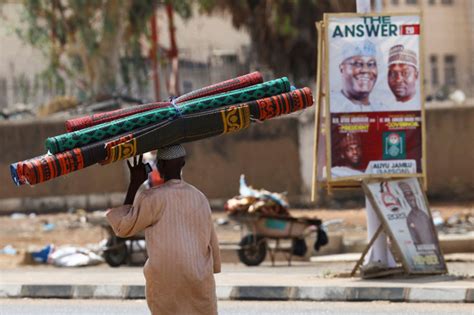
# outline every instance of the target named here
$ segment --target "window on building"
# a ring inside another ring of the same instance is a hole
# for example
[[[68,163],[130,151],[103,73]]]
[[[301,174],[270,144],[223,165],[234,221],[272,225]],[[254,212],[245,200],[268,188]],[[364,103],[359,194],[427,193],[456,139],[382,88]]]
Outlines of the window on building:
[[[417,0],[406,0],[406,4],[412,5],[416,5],[417,4]]]
[[[456,68],[455,64],[456,60],[454,55],[445,55],[444,60],[445,83],[445,85],[452,86],[456,86],[457,82],[456,75]]]
[[[441,0],[441,3],[445,5],[452,5],[454,1],[455,0]]]
[[[438,59],[436,55],[431,55],[430,58],[430,63],[431,79],[431,83],[433,87],[435,87],[439,85],[439,74],[438,63]]]

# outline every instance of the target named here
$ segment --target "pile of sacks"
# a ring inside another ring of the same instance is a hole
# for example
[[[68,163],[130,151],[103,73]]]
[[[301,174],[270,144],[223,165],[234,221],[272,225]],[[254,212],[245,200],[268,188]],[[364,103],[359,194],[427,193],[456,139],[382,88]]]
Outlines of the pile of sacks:
[[[289,209],[288,211],[289,205],[285,195],[280,193],[273,193],[263,189],[257,190],[246,184],[244,175],[241,175],[240,182],[239,195],[232,198],[227,201],[224,206],[225,211],[230,215],[249,214],[255,214],[275,216],[290,216]]]

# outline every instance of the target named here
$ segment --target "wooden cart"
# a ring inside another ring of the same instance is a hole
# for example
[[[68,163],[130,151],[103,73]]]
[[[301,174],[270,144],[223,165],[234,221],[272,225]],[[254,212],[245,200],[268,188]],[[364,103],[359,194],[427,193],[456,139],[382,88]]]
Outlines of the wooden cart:
[[[103,256],[108,265],[112,267],[118,267],[121,265],[133,265],[132,256],[133,254],[138,252],[146,254],[146,249],[144,245],[141,245],[145,237],[143,231],[131,237],[123,238],[116,236],[112,228],[107,221],[104,214],[102,215],[89,215],[88,220],[91,224],[102,227],[105,231],[107,235],[107,239],[105,247],[103,251]]]
[[[304,239],[312,233],[317,232],[321,227],[322,221],[318,219],[298,218],[283,216],[274,216],[255,214],[241,213],[229,214],[229,218],[237,222],[243,226],[242,232],[242,236],[237,253],[240,261],[246,265],[251,266],[258,266],[264,261],[268,251],[273,267],[275,263],[275,253],[280,252],[285,254],[289,266],[291,263],[295,244],[298,239]],[[291,240],[291,248],[282,248],[281,243],[285,240]],[[273,240],[275,244],[273,247],[269,246],[268,241]]]

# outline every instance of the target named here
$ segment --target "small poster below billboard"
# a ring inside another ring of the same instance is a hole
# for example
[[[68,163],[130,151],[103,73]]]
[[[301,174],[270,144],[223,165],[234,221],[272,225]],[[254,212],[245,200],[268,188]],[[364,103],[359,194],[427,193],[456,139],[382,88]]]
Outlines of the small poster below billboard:
[[[447,272],[445,262],[440,247],[438,238],[427,202],[426,198],[416,177],[407,179],[379,181],[364,181],[363,186],[366,194],[384,226],[384,230],[389,234],[403,261],[405,267],[409,273],[430,273],[434,274]]]

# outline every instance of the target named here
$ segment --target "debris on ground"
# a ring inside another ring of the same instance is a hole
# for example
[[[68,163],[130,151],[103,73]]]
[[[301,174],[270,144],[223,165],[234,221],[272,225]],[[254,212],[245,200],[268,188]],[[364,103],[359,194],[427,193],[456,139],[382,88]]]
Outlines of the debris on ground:
[[[86,248],[73,246],[63,246],[52,251],[48,258],[48,263],[60,267],[77,267],[90,266],[100,264],[104,262],[102,255],[91,250]]]
[[[41,250],[47,244],[53,244],[58,247],[68,245],[87,248],[96,252],[97,248],[91,248],[90,244],[99,247],[101,242],[109,237],[108,231],[98,223],[105,222],[105,211],[88,212],[84,210],[66,209],[61,213],[50,214],[32,213],[30,215],[26,208],[24,213],[18,213],[0,216],[0,251],[9,245],[17,251],[17,255],[11,255],[4,253],[0,253],[0,269],[16,268],[24,264],[25,256],[28,252]],[[345,244],[360,244],[360,252],[364,249],[367,237],[366,226],[366,211],[362,208],[358,208],[342,210],[324,209],[296,209],[290,208],[290,212],[293,217],[317,217],[322,220],[328,233],[339,233],[343,239]],[[462,235],[474,230],[474,202],[468,202],[451,204],[435,202],[431,204],[433,211],[439,211],[445,222],[443,227],[439,231],[439,235]],[[220,243],[233,244],[241,239],[241,225],[231,220],[226,224],[218,224],[227,220],[218,220],[222,218],[228,219],[228,214],[220,209],[213,209],[212,215]],[[54,224],[55,228],[50,231],[43,231],[44,222]]]
[[[9,255],[16,255],[18,251],[11,245],[9,244],[4,247],[5,248],[0,249],[0,254]]]
[[[38,250],[32,250],[25,253],[24,264],[48,264],[60,267],[77,267],[97,265],[104,262],[102,255],[102,246],[94,246],[95,250],[89,248],[69,245],[65,245],[57,247],[52,244],[49,244]]]
[[[445,223],[439,231],[444,234],[461,234],[474,233],[474,211],[465,210],[459,211],[451,215],[446,219]]]
[[[224,208],[229,215],[247,213],[252,214],[252,213],[265,215],[286,216],[290,215],[288,208],[289,206],[286,196],[284,194],[271,192],[263,189],[257,190],[246,184],[244,175],[241,175],[240,180],[240,184],[239,193],[241,194],[230,199],[225,203]]]

